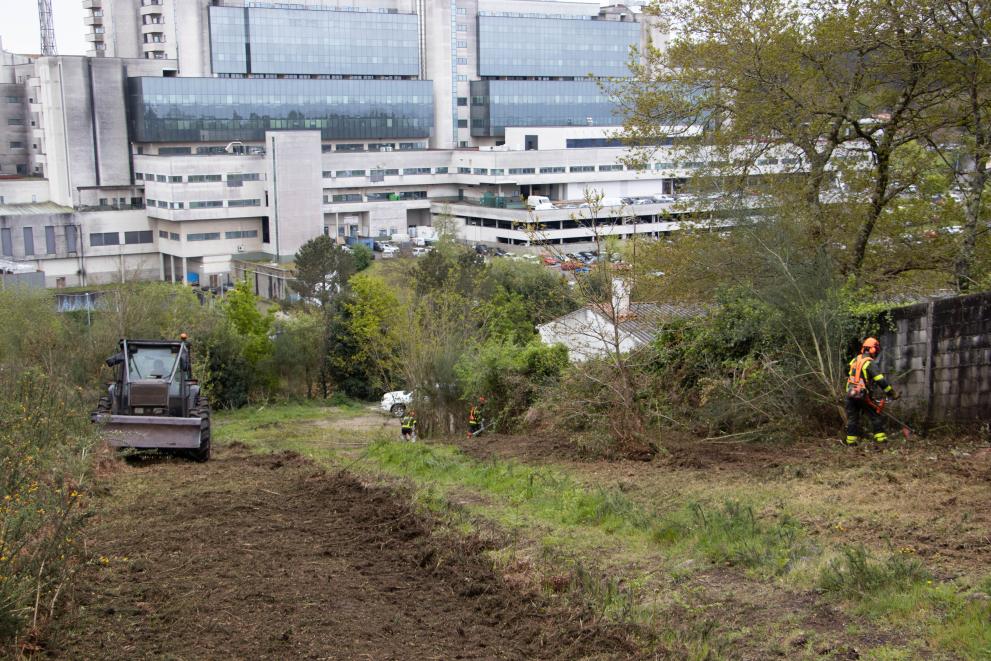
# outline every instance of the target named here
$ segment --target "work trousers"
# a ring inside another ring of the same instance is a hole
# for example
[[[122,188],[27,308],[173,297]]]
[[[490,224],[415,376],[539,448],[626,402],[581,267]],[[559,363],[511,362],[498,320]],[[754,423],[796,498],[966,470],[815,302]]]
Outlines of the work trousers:
[[[846,398],[847,436],[861,436],[861,414],[866,413],[870,422],[873,434],[880,434],[885,432],[884,417],[873,409],[867,401],[849,398]]]

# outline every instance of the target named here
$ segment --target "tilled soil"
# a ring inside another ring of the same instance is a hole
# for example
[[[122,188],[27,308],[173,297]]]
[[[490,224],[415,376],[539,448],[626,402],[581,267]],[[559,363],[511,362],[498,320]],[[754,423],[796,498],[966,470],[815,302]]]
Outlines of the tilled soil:
[[[479,542],[448,539],[431,532],[431,524],[389,490],[364,486],[347,473],[328,473],[293,454],[257,456],[237,447],[220,450],[206,465],[177,460],[144,461],[124,467],[104,481],[105,492],[90,503],[95,514],[86,529],[86,547],[93,556],[55,629],[49,651],[54,658],[75,659],[526,659],[631,658],[635,650],[624,636],[590,624],[581,614],[550,607],[540,597],[509,588],[486,559]]]

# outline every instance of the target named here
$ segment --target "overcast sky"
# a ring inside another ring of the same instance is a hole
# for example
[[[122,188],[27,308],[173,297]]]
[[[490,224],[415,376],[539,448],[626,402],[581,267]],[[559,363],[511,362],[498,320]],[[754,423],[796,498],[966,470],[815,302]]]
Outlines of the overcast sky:
[[[4,50],[17,53],[35,54],[40,52],[40,40],[37,7],[37,0],[0,0],[0,35]],[[83,55],[88,48],[83,36],[85,28],[82,21],[84,12],[81,0],[52,0],[58,54]]]

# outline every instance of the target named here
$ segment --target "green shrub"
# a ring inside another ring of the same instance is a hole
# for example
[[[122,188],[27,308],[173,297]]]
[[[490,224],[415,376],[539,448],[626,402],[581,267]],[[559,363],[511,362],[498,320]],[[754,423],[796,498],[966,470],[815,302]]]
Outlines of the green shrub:
[[[73,539],[81,521],[79,503],[89,469],[89,451],[94,437],[78,391],[31,369],[17,376],[0,373],[0,640],[14,636],[27,626],[42,623],[50,616],[64,585],[71,576],[81,548]]]

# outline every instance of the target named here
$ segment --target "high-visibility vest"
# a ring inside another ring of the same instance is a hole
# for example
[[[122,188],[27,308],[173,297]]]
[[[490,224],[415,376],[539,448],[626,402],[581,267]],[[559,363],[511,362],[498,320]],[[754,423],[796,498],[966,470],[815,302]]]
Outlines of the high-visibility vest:
[[[851,361],[847,389],[847,396],[853,399],[870,399],[869,384],[866,373],[867,366],[874,360],[871,356],[864,354],[860,354]]]

